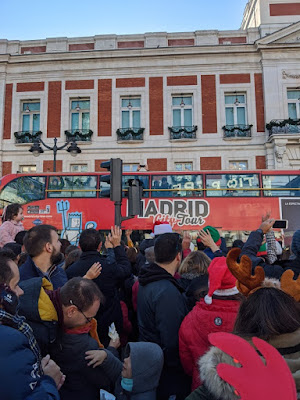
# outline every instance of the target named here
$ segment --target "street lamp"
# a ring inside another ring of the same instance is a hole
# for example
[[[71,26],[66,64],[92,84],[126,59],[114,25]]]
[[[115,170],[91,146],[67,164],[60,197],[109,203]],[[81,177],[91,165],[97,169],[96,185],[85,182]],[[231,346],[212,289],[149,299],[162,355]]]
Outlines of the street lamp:
[[[71,155],[75,157],[77,154],[81,153],[81,150],[77,145],[74,139],[68,139],[65,144],[61,146],[57,146],[57,138],[54,138],[54,144],[52,147],[43,142],[44,141],[40,138],[36,138],[33,143],[33,144],[29,150],[33,155],[33,156],[37,157],[44,152],[43,147],[42,149],[41,144],[47,149],[53,151],[53,172],[56,172],[56,159],[57,151],[64,149],[66,146],[70,144],[70,145],[67,149],[67,150]]]

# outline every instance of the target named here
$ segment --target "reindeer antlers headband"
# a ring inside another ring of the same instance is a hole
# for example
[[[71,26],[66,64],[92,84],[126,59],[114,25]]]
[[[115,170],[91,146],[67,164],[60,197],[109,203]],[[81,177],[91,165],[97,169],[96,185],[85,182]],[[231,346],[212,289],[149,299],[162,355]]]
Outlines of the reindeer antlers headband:
[[[259,266],[255,267],[254,275],[252,275],[252,263],[249,257],[244,254],[241,258],[240,263],[237,263],[237,260],[242,250],[238,248],[234,248],[228,253],[226,261],[229,269],[233,276],[238,280],[236,285],[238,289],[243,295],[247,296],[257,289],[261,287],[265,278],[265,273],[263,268]],[[297,302],[300,302],[300,274],[297,280],[293,279],[295,273],[291,270],[286,270],[282,275],[280,281],[281,286],[281,290],[293,297]]]

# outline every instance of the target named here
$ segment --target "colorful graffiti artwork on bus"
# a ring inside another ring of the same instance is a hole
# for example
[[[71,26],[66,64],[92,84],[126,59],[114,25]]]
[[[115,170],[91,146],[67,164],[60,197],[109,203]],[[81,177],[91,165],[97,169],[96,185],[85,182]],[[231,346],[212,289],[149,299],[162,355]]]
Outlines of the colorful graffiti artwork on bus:
[[[62,215],[62,226],[63,228],[61,232],[61,238],[69,240],[71,244],[78,245],[79,237],[82,231],[82,212],[77,211],[68,213],[70,206],[70,202],[67,200],[61,200],[56,203],[57,208],[57,212]],[[97,225],[96,221],[88,221],[85,225],[85,229],[92,229],[90,228],[96,229]]]

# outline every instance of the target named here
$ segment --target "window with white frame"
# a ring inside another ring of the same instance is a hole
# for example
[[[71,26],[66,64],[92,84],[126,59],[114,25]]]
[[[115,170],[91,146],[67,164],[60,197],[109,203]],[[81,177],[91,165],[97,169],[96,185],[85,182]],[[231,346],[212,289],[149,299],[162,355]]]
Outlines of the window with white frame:
[[[71,164],[70,169],[71,172],[88,172],[88,165],[86,164]]]
[[[229,161],[229,170],[248,170],[248,162],[247,160],[239,161],[233,160],[235,161]]]
[[[246,93],[229,93],[225,95],[225,108],[226,126],[237,126],[241,127],[247,124],[247,114]]]
[[[191,162],[176,162],[175,165],[175,171],[192,171],[193,169],[193,163]]]
[[[138,170],[139,164],[135,164],[123,163],[123,172],[136,172]]]
[[[172,95],[172,117],[173,119],[172,123],[173,127],[193,127],[193,97],[190,95]]]
[[[298,89],[288,89],[287,93],[288,105],[288,110],[289,118],[295,120],[300,118],[300,90]]]
[[[121,98],[121,128],[124,129],[137,129],[141,128],[141,98],[137,97],[130,97],[126,98]]]
[[[23,101],[22,104],[21,113],[21,117],[22,131],[25,132],[30,132],[35,133],[39,131],[40,129],[40,101]]]
[[[86,131],[90,129],[90,100],[88,99],[80,99],[74,100],[75,99],[71,100],[71,129],[73,133],[77,131],[78,130]]]
[[[34,173],[38,170],[37,169],[36,165],[20,165],[19,167],[19,171],[22,173]]]

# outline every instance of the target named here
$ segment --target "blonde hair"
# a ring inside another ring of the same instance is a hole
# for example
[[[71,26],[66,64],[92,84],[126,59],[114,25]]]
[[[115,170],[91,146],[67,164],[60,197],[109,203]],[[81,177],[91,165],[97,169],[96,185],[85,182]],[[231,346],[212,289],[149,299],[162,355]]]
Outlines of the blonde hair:
[[[193,251],[184,259],[178,270],[179,274],[194,273],[201,275],[206,274],[208,274],[208,267],[211,261],[211,260],[204,252],[200,251]]]

